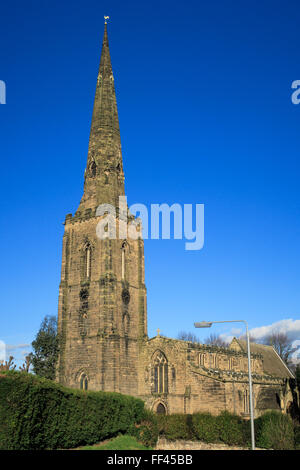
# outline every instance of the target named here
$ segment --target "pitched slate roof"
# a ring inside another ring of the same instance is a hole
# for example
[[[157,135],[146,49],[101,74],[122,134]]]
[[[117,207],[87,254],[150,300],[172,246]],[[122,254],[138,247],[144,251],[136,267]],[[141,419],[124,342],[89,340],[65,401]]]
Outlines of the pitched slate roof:
[[[258,354],[262,355],[263,359],[263,369],[266,374],[272,376],[284,378],[294,378],[294,376],[291,371],[290,371],[276,351],[273,346],[264,345],[251,342],[250,345],[250,352],[254,354]],[[247,352],[247,345],[245,340],[241,340],[234,337],[229,347],[231,349],[236,349],[237,344],[243,352]]]

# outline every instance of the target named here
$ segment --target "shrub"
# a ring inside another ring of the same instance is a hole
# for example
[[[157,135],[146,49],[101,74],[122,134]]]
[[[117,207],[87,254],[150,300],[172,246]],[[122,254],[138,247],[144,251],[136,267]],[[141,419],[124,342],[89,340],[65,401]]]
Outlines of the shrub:
[[[276,411],[269,411],[255,420],[255,427],[256,445],[262,448],[278,450],[287,450],[294,449],[294,432],[292,420],[289,416]]]
[[[246,431],[246,425],[244,421],[238,416],[225,411],[216,417],[216,425],[218,434],[221,441],[229,445],[248,446],[248,441]]]
[[[0,449],[13,450],[71,448],[86,444],[92,444],[106,438],[114,436],[119,432],[126,433],[133,423],[141,421],[144,411],[144,404],[142,400],[129,396],[116,393],[84,391],[65,388],[49,380],[22,372],[9,371],[1,373],[0,378]]]
[[[165,427],[166,427],[166,423],[168,416],[169,415],[157,414],[156,417],[157,418],[158,430],[159,435],[164,435]]]
[[[300,450],[300,426],[295,426],[294,431],[294,442],[295,448],[296,450]]]
[[[145,409],[142,417],[140,422],[132,424],[127,433],[135,437],[139,442],[143,444],[147,447],[155,447],[156,443],[157,443],[159,431],[158,430],[158,422],[157,417],[154,413],[150,411]]]
[[[211,415],[210,413],[197,413],[192,416],[192,418],[194,435],[196,439],[206,442],[215,442],[219,440],[219,430],[216,424],[216,417]]]

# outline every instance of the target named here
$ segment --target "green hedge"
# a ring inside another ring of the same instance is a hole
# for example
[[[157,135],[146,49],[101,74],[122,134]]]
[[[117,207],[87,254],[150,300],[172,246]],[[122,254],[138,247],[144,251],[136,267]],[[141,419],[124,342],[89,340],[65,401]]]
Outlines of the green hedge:
[[[295,449],[298,450],[300,450],[300,425],[296,425],[294,431],[295,440],[294,441],[295,445]]]
[[[209,443],[218,442],[220,439],[218,426],[216,424],[216,417],[208,413],[197,413],[192,416],[193,424],[193,431],[195,439]]]
[[[250,427],[250,422],[244,420],[238,416],[225,411],[216,417],[216,425],[219,435],[220,441],[225,443],[228,445],[234,445],[246,447],[250,445],[251,438]]]
[[[189,440],[197,440],[209,443],[218,442],[222,442],[231,445],[238,445],[248,447],[250,441],[247,423],[236,415],[224,411],[218,416],[214,416],[209,413],[197,413],[190,415],[177,414],[166,416],[158,416],[159,428],[159,433],[167,439],[172,440],[180,439]]]
[[[256,446],[267,449],[282,450],[290,450],[295,448],[296,437],[294,433],[294,426],[291,418],[287,415],[285,415],[277,411],[270,411],[255,420],[255,428]]]
[[[173,414],[169,415],[157,415],[158,422],[159,434],[164,436],[167,440],[178,440],[176,439],[190,440],[194,438],[193,428],[192,423],[192,415],[182,414]]]
[[[130,396],[122,395],[117,393],[84,391],[68,389],[48,380],[26,373],[11,371],[0,374],[0,449],[10,450],[72,448],[82,445],[95,443],[120,433],[126,433],[133,423],[141,421],[144,415],[144,401]]]
[[[159,434],[169,440],[176,440],[178,439],[203,441],[209,443],[221,442],[231,446],[233,445],[250,448],[251,444],[251,439],[250,420],[247,421],[234,414],[225,411],[217,416],[212,415],[209,413],[197,413],[190,415],[177,414],[166,416],[158,416],[158,420]],[[256,419],[254,424],[255,430],[255,441],[256,447],[268,449],[300,449],[300,427],[294,427],[293,423],[290,417],[279,412],[268,412]]]
[[[95,443],[120,433],[129,433],[147,446],[154,447],[159,434],[170,440],[198,440],[208,442],[223,442],[229,445],[250,446],[250,423],[233,414],[224,412],[217,416],[206,413],[196,413],[192,415],[175,414],[166,416],[156,415],[145,409],[143,401],[133,397],[116,393],[84,391],[68,389],[48,380],[23,372],[9,371],[0,373],[0,449],[13,450],[71,448]],[[294,430],[292,421],[289,417],[278,412],[268,412],[255,420],[256,447],[279,449],[291,449],[300,447],[300,432],[299,427]]]
[[[145,409],[141,420],[139,423],[135,423],[129,428],[128,433],[132,436],[136,437],[136,439],[147,447],[151,447],[152,449],[156,445],[158,438],[159,433],[157,415],[150,411]]]

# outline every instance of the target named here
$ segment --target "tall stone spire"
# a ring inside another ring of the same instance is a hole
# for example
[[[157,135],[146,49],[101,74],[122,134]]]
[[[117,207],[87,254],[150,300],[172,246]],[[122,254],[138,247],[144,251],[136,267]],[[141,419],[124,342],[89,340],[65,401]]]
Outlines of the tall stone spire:
[[[57,367],[57,380],[69,387],[111,391],[134,395],[138,393],[138,377],[140,353],[143,341],[147,336],[147,311],[144,266],[144,247],[142,239],[104,238],[99,237],[97,228],[101,220],[96,211],[99,204],[113,204],[117,209],[120,195],[124,197],[124,184],[118,115],[107,34],[107,26],[105,26],[101,58],[96,89],[91,127],[83,196],[76,214],[66,214],[63,242],[61,281],[59,289],[58,330],[60,337],[60,349]],[[128,224],[133,220],[128,211]]]
[[[124,194],[124,178],[121,149],[120,133],[117,106],[112,68],[108,41],[107,24],[105,23],[101,57],[97,81],[92,119],[89,142],[87,165],[85,173],[84,193],[78,209],[80,211],[87,209],[95,209],[100,204],[107,203],[117,206],[119,196]]]

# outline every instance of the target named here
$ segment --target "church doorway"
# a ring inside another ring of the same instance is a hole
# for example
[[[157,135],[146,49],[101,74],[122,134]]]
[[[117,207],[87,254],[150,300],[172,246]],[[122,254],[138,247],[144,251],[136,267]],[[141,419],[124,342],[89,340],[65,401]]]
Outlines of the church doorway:
[[[157,406],[156,413],[159,414],[164,415],[166,414],[166,410],[165,406],[161,403],[160,402]]]

